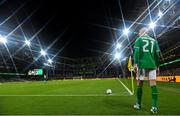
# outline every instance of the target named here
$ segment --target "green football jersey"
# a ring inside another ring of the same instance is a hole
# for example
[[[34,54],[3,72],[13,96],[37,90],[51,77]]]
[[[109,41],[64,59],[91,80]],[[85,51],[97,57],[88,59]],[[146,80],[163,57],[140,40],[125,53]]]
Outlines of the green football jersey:
[[[137,64],[138,68],[143,69],[156,69],[159,65],[160,50],[158,44],[157,40],[156,40],[152,38],[146,34],[146,35],[139,37],[136,39],[134,47],[134,63]]]

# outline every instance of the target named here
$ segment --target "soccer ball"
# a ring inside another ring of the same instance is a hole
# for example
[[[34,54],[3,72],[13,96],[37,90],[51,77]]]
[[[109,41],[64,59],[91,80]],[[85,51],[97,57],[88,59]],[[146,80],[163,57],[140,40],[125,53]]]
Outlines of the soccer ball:
[[[106,92],[106,94],[112,94],[112,90],[111,89],[107,89]]]

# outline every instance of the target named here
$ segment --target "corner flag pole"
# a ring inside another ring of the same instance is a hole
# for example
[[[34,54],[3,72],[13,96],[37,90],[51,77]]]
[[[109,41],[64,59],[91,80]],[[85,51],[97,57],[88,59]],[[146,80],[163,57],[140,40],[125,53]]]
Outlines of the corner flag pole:
[[[134,96],[134,82],[133,71],[132,60],[130,55],[128,62],[128,68],[131,74],[131,78],[132,88],[132,92]]]

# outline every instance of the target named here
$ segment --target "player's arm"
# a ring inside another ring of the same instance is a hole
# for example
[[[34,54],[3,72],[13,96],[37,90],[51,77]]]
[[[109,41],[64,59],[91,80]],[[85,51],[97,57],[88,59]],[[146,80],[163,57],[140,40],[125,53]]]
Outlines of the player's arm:
[[[160,72],[159,68],[160,64],[160,48],[159,50],[158,42],[156,40],[155,47],[155,60],[157,68],[157,74],[158,76]]]
[[[140,49],[140,45],[139,38],[137,38],[135,42],[134,49],[134,71],[137,72],[138,68],[139,61]]]
[[[159,67],[157,67],[156,72],[157,75],[160,75],[160,71]]]

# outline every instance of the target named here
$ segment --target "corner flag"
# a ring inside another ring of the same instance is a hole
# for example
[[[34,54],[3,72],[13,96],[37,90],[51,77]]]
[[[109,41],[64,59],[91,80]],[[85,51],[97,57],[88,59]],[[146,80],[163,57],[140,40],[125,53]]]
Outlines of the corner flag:
[[[133,71],[132,60],[130,55],[128,62],[128,67],[129,71]]]
[[[130,55],[128,62],[128,69],[131,73],[132,86],[132,92],[134,95],[134,80],[133,82],[134,79],[132,71],[133,71],[133,68],[131,56]]]

